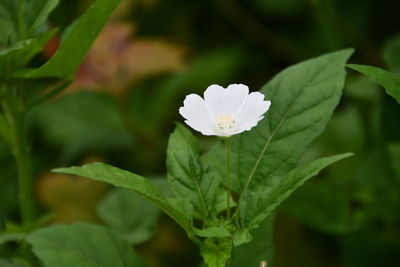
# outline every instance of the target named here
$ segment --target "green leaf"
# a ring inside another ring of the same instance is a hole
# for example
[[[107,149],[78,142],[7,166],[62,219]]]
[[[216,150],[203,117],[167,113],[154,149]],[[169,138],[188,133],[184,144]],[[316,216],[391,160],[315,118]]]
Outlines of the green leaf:
[[[231,233],[229,231],[222,227],[208,227],[210,228],[200,229],[194,228],[194,233],[199,236],[202,237],[231,237]]]
[[[10,47],[6,49],[0,51],[0,76],[6,76],[19,68],[23,67],[37,54],[42,50],[45,44],[57,30],[55,30],[43,33],[34,38],[25,40],[17,43]]]
[[[230,258],[230,254],[232,249],[232,241],[227,238],[206,238],[200,245],[200,252],[206,264],[210,267],[225,267],[226,262]]]
[[[31,265],[27,262],[23,260],[19,259],[8,259],[0,258],[0,266],[3,267],[30,267]]]
[[[232,258],[228,266],[231,267],[254,266],[258,266],[261,261],[265,261],[271,264],[274,250],[273,247],[273,229],[274,217],[275,216],[271,215],[263,222],[254,234],[254,239],[250,243],[242,245],[233,249]]]
[[[35,126],[40,129],[41,133],[50,144],[63,148],[62,158],[67,159],[71,159],[84,152],[89,150],[94,151],[100,151],[125,148],[132,146],[132,138],[130,134],[124,127],[118,112],[118,108],[113,98],[109,95],[91,92],[79,92],[59,98],[44,105],[40,105],[33,109],[30,115],[30,119]]]
[[[54,77],[62,78],[73,74],[76,70],[99,33],[110,15],[118,5],[121,0],[97,0],[86,12],[69,26],[65,31],[62,37],[61,43],[59,48],[49,61],[37,69],[31,69],[18,72],[14,74],[17,77],[31,78]]]
[[[33,32],[40,28],[46,21],[49,15],[59,3],[59,0],[34,0],[36,1],[31,1],[30,4],[28,15],[30,15],[31,20],[29,25],[27,26],[30,26],[30,31]]]
[[[146,241],[154,235],[159,213],[159,209],[142,198],[130,190],[120,189],[112,190],[99,205],[97,210],[100,218],[114,231],[123,239],[134,245],[135,244],[141,243]]]
[[[367,76],[372,80],[381,86],[385,88],[387,94],[393,97],[400,104],[400,75],[398,75],[377,67],[365,65],[352,64],[348,64],[347,67],[355,70]]]
[[[309,162],[294,169],[284,176],[272,176],[259,188],[243,196],[241,201],[242,205],[240,207],[241,223],[244,228],[251,229],[257,228],[262,223],[281,202],[290,196],[293,192],[295,190],[306,182],[310,178],[317,175],[323,168],[337,161],[352,155],[350,152],[329,157],[326,157]]]
[[[24,239],[25,235],[26,234],[20,233],[10,233],[4,232],[6,233],[0,233],[0,245],[11,241],[20,241]]]
[[[133,251],[129,244],[115,236],[111,231],[104,227],[93,225],[80,223],[67,226],[63,225],[57,225],[35,231],[26,240],[32,245],[33,251],[43,264],[43,266],[54,266],[63,267],[78,266],[83,267],[102,266],[107,267],[142,266],[146,266],[143,262]]]
[[[204,176],[204,171],[200,159],[198,148],[198,144],[196,139],[189,130],[180,124],[178,124],[175,130],[171,135],[168,143],[167,158],[168,180],[171,188],[175,194],[181,198],[186,198],[191,202],[195,211],[194,216],[201,219],[209,219],[215,204],[219,183],[219,179],[211,179],[214,177],[208,176]]]
[[[399,72],[400,70],[400,35],[394,35],[396,36],[390,38],[390,40],[386,42],[384,47],[383,50],[383,57],[386,64],[390,71]]]
[[[124,170],[102,163],[94,163],[92,164],[88,164],[81,167],[59,168],[52,171],[59,173],[72,174],[90,178],[99,181],[106,182],[118,187],[126,188],[132,190],[157,206],[166,213],[180,225],[184,229],[189,233],[191,230],[191,221],[180,211],[175,208],[164,196],[160,189],[153,185],[148,179]]]
[[[231,171],[233,191],[239,193],[243,199],[249,191],[259,189],[265,183],[277,176],[282,177],[290,170],[295,167],[299,159],[307,147],[324,129],[340,99],[345,79],[345,63],[352,53],[352,48],[331,53],[294,65],[281,72],[262,88],[261,92],[272,102],[271,108],[266,114],[265,118],[252,130],[236,136],[231,137],[232,157]],[[224,178],[226,162],[223,143],[219,143],[204,156],[208,169],[218,171],[217,176]],[[243,210],[242,201],[240,200],[238,209]]]

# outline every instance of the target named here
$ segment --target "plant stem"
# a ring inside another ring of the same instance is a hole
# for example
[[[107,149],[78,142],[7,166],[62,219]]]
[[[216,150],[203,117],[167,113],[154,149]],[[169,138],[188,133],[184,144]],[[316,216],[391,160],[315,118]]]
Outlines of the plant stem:
[[[226,159],[227,159],[226,163],[227,167],[226,178],[226,185],[228,194],[227,195],[227,219],[230,220],[231,216],[230,211],[230,207],[231,189],[231,150],[230,146],[229,137],[228,137],[224,139],[226,147]]]
[[[18,114],[14,114],[13,119],[13,132],[12,130],[13,137],[12,148],[16,161],[19,179],[19,192],[20,210],[23,224],[28,224],[32,223],[34,218],[35,210],[33,195],[32,169],[29,152],[30,153],[25,130],[24,127],[24,116],[18,116]]]

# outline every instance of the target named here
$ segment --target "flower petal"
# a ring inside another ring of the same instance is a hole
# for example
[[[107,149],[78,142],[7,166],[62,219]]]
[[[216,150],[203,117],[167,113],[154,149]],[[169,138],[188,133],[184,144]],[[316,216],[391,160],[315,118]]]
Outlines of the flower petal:
[[[257,125],[257,123],[264,117],[262,116],[269,108],[272,102],[268,101],[264,101],[264,95],[258,92],[254,92],[249,94],[238,115],[237,114],[236,122],[238,129],[249,130],[253,127]]]
[[[199,95],[195,94],[187,95],[184,101],[184,106],[179,109],[179,113],[186,119],[185,123],[194,129],[200,132],[204,135],[216,135],[214,131],[214,119],[205,102]]]
[[[231,84],[225,89],[218,85],[212,85],[208,87],[204,93],[204,98],[206,103],[214,116],[222,115],[228,115],[235,116],[241,108],[249,92],[249,88],[245,85],[241,84]]]

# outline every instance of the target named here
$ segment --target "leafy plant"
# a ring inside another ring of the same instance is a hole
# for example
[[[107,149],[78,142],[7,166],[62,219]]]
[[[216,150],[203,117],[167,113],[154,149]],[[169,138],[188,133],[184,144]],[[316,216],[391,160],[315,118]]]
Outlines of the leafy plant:
[[[340,99],[345,77],[345,63],[353,50],[343,50],[315,58],[290,67],[279,74],[262,88],[261,92],[273,103],[264,120],[253,130],[231,138],[232,156],[228,172],[232,177],[232,187],[231,204],[226,206],[227,197],[225,180],[227,161],[223,144],[219,141],[209,152],[199,155],[197,140],[188,129],[178,124],[169,141],[167,152],[168,181],[174,197],[167,197],[149,180],[141,176],[101,163],[88,164],[81,167],[59,168],[55,172],[80,175],[132,190],[156,205],[176,221],[186,232],[191,240],[197,244],[206,263],[210,266],[224,266],[230,259],[232,250],[238,251],[253,239],[254,232],[289,195],[310,178],[316,175],[326,166],[351,155],[347,153],[315,160],[296,167],[301,156],[308,146],[323,130]],[[233,217],[228,216],[229,210],[233,210]]]

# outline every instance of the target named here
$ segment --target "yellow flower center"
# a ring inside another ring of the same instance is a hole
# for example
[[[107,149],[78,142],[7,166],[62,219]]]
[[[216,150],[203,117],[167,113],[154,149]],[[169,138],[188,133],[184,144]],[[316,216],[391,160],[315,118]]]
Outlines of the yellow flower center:
[[[220,115],[216,117],[215,122],[219,130],[220,130],[223,132],[228,132],[234,128],[235,124],[235,117],[228,115]]]

